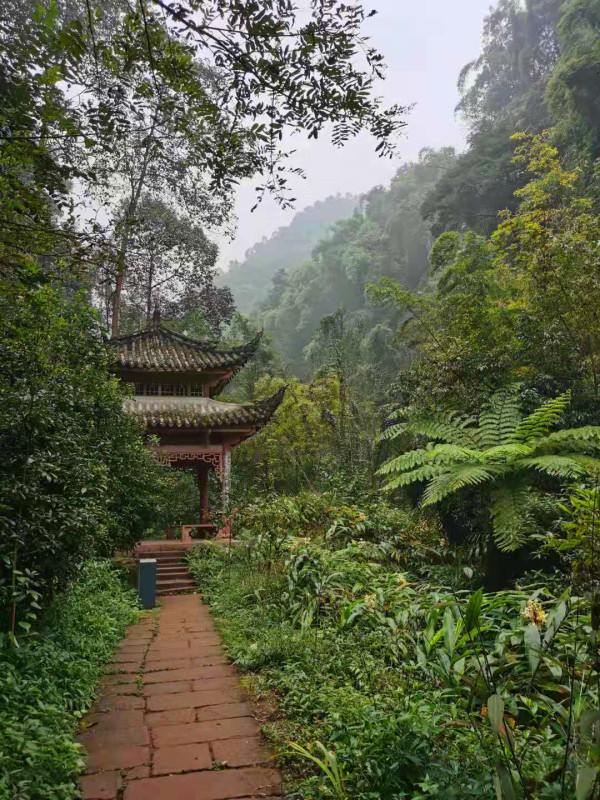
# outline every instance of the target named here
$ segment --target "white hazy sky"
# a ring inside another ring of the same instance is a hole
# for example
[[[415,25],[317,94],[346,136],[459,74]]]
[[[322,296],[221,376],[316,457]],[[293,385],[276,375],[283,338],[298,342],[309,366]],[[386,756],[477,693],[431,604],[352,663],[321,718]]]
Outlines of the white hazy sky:
[[[373,45],[384,55],[388,67],[386,80],[378,88],[386,103],[417,104],[407,119],[408,124],[399,149],[399,160],[381,160],[374,152],[374,141],[366,135],[351,141],[342,149],[335,148],[325,139],[307,141],[297,137],[293,143],[296,148],[295,163],[305,169],[306,179],[293,179],[293,193],[297,200],[294,210],[282,211],[273,200],[266,198],[254,213],[249,212],[255,201],[254,180],[240,187],[236,204],[238,223],[235,240],[221,240],[220,266],[225,270],[230,260],[242,260],[247,249],[282,226],[288,224],[296,211],[338,192],[363,193],[378,184],[387,184],[401,161],[414,159],[422,147],[452,145],[460,149],[464,148],[465,130],[453,113],[458,97],[456,83],[461,67],[480,53],[483,20],[490,7],[490,0],[374,0],[365,3],[366,9],[377,8],[378,14],[366,21],[364,31],[371,37]]]

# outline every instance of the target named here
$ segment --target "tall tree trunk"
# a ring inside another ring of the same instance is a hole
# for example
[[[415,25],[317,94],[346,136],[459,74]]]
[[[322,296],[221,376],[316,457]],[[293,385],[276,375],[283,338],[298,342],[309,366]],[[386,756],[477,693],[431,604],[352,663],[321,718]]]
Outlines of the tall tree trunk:
[[[154,263],[153,265],[154,258],[153,253],[150,258],[149,272],[147,290],[147,306],[146,310],[147,318],[147,322],[150,323],[152,316],[153,311],[152,308],[152,297],[153,283]]]
[[[136,214],[140,198],[145,184],[145,180],[153,146],[153,135],[157,122],[157,117],[155,114],[146,144],[139,177],[135,185],[127,210],[124,221],[124,225],[117,257],[116,285],[112,300],[112,310],[111,333],[113,337],[119,335],[120,325],[120,316],[123,286],[126,273],[126,260],[131,231],[131,226]]]

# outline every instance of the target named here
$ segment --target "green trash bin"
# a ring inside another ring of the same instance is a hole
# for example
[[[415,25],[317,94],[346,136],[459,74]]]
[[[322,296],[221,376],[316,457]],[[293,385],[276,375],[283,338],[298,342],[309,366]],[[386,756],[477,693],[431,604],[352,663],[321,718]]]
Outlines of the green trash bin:
[[[157,559],[140,559],[138,569],[138,594],[144,608],[150,609],[155,607],[156,603]]]

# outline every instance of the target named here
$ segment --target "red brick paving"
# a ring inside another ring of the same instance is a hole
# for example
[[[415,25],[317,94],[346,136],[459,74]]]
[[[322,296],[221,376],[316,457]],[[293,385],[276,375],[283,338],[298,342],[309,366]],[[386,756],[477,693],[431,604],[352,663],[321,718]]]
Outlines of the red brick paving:
[[[252,798],[270,796],[278,789],[280,781],[278,773],[274,770],[262,768],[246,768],[214,771],[203,771],[130,782],[124,792],[124,800],[227,800],[231,798]]]
[[[163,596],[156,623],[151,615],[130,630],[116,652],[112,666],[100,683],[101,696],[83,722],[80,740],[89,753],[87,773],[81,780],[83,800],[225,800],[237,798],[273,798],[280,790],[280,776],[272,766],[269,752],[260,736],[259,727],[241,690],[233,667],[226,660],[208,609],[196,595]]]

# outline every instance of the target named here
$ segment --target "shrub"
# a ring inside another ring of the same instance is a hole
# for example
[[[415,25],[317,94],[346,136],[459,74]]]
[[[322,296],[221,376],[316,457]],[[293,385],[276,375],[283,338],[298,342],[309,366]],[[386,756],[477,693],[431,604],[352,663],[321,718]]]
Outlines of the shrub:
[[[19,647],[10,647],[6,638],[0,641],[0,799],[5,800],[65,800],[78,797],[75,780],[85,765],[83,749],[73,740],[79,720],[94,698],[95,687],[126,625],[134,621],[137,615],[135,595],[125,585],[118,571],[103,560],[87,564],[66,595],[57,596],[45,615],[38,630],[22,639]]]
[[[100,334],[98,319],[82,298],[65,299],[48,287],[30,290],[12,289],[0,298],[0,431],[2,503],[0,510],[0,614],[12,604],[27,606],[25,587],[41,593],[44,602],[67,585],[86,559],[131,546],[144,530],[153,514],[153,500],[160,468],[147,455],[140,432],[122,409],[123,391],[117,379],[110,375],[110,360]],[[24,610],[20,620],[26,623]]]

